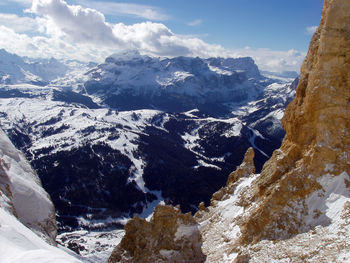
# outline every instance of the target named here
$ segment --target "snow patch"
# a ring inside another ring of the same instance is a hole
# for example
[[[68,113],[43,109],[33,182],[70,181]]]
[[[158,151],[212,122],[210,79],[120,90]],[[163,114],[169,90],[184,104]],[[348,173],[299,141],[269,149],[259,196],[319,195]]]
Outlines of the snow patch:
[[[81,263],[82,261],[77,257],[71,255],[59,248],[49,245],[21,223],[17,219],[0,208],[0,263],[20,263],[24,262],[29,263],[44,263],[48,262],[57,263]]]
[[[178,225],[177,232],[175,234],[175,241],[177,241],[183,238],[188,238],[192,236],[198,229],[197,225],[185,225],[181,222],[178,222],[179,227]]]

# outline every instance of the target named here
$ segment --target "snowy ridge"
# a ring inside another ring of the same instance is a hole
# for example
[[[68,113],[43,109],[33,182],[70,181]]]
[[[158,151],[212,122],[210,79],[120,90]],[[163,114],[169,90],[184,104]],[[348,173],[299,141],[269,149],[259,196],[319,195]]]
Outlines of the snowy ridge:
[[[0,255],[1,253],[0,262],[3,263],[19,263],[23,262],[30,263],[42,263],[46,262],[59,263],[76,263],[83,262],[76,257],[69,254],[72,253],[56,247],[49,245],[21,223],[17,218],[9,214],[0,207]]]
[[[0,130],[0,155],[1,163],[5,178],[9,181],[3,186],[11,192],[7,196],[12,204],[14,211],[14,213],[22,223],[53,244],[54,242],[56,231],[55,211],[49,196],[42,187],[39,179],[22,154],[16,149],[14,147],[2,130]]]
[[[0,130],[0,168],[1,168],[0,181],[0,262],[6,263],[25,262],[68,262],[77,263],[81,261],[70,255],[66,252],[50,244],[55,244],[56,230],[55,213],[53,205],[48,195],[41,186],[39,179],[21,153],[17,150],[14,147],[2,130]]]
[[[87,74],[89,80],[85,82],[85,89],[87,93],[104,103],[120,110],[140,109],[153,107],[167,111],[184,111],[193,109],[197,106],[202,108],[208,107],[207,103],[219,103],[231,101],[240,102],[255,98],[259,95],[266,84],[264,79],[260,74],[252,58],[228,59],[219,58],[207,59],[185,57],[167,58],[157,58],[139,55],[136,51],[130,53],[113,55],[107,58],[105,62],[90,70]],[[129,105],[122,102],[127,97],[132,98],[133,103]]]

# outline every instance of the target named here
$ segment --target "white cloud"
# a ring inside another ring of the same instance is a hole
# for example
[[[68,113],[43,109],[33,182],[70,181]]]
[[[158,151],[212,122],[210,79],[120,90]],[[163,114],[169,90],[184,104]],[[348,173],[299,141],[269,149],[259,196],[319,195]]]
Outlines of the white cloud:
[[[169,16],[167,15],[159,8],[147,5],[143,5],[130,3],[122,3],[110,2],[100,1],[80,0],[75,1],[83,6],[87,6],[93,8],[105,14],[112,15],[124,15],[156,21],[163,21],[169,19]]]
[[[160,23],[148,22],[126,25],[122,23],[114,24],[107,23],[103,14],[96,10],[79,6],[68,5],[64,0],[34,0],[30,11],[35,17],[31,22],[35,21],[42,26],[37,29],[39,34],[35,35],[32,31],[30,35],[21,33],[23,29],[4,24],[0,27],[0,48],[5,48],[10,52],[33,57],[54,57],[62,59],[76,59],[84,61],[95,61],[99,62],[112,53],[127,49],[137,49],[143,54],[172,57],[177,56],[222,57],[232,57],[251,56],[261,69],[270,71],[299,70],[305,54],[295,50],[283,51],[277,51],[266,49],[254,49],[247,47],[235,50],[229,50],[219,45],[209,44],[195,36],[186,36],[173,33],[168,27]],[[14,16],[13,21],[20,21],[20,17]]]
[[[20,17],[16,14],[12,14],[0,13],[0,25],[3,25],[14,30],[14,31],[19,32],[35,31],[39,29],[39,25],[37,20],[29,17]]]
[[[310,35],[314,34],[318,27],[319,26],[310,26],[306,28],[306,33]]]
[[[276,72],[289,71],[294,71],[299,72],[302,63],[305,57],[306,53],[297,51],[293,49],[286,51],[280,51],[268,49],[254,49],[247,47],[243,48],[245,49],[235,50],[235,56],[249,56],[253,58],[261,70]]]
[[[79,6],[68,5],[64,0],[33,0],[32,6],[29,11],[39,15],[44,16],[47,20],[47,33],[55,37],[61,37],[65,36],[72,41],[77,43],[81,42],[85,43],[86,42],[99,45],[109,45],[109,46],[121,44],[118,38],[113,34],[111,26],[105,22],[105,18],[104,15],[96,10]]]
[[[197,19],[195,20],[190,22],[186,25],[193,26],[197,26],[203,23],[203,21],[199,19]]]

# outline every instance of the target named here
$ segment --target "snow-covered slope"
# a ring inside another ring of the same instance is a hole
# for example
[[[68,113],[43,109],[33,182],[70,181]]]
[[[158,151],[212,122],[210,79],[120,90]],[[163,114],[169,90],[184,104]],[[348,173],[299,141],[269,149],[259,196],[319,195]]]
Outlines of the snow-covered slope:
[[[40,180],[31,167],[21,152],[14,148],[14,147],[3,131],[0,129],[0,144],[1,176],[2,181],[1,188],[3,192],[2,199],[7,204],[3,207],[12,207],[6,210],[16,215],[21,222],[51,243],[55,244],[56,231],[55,210],[49,196],[42,187]]]
[[[46,262],[59,263],[78,263],[83,261],[69,254],[70,252],[65,251],[54,246],[48,244],[28,228],[23,225],[17,218],[0,207],[0,263],[20,263],[24,262],[29,263],[42,263]]]
[[[39,179],[21,153],[12,144],[2,130],[0,130],[0,263],[30,262],[81,262],[55,246],[56,230],[55,212],[53,205],[48,195],[42,187]]]
[[[286,105],[296,93],[288,81],[273,81],[261,76],[255,64],[250,58],[234,59],[210,59],[190,58],[158,59],[128,53],[123,55],[114,55],[106,59],[106,63],[99,65],[85,74],[74,71],[52,81],[46,87],[25,83],[1,85],[0,90],[0,114],[1,126],[18,148],[24,151],[41,178],[45,188],[50,194],[57,209],[60,229],[74,229],[78,227],[93,229],[111,226],[120,227],[124,219],[141,212],[147,216],[155,205],[164,199],[166,203],[179,204],[184,211],[195,211],[199,202],[204,201],[209,204],[210,196],[224,184],[228,174],[240,163],[247,148],[253,146],[257,151],[255,162],[259,170],[275,148],[279,147],[284,133],[280,123],[280,119]],[[224,100],[219,103],[205,102],[201,99],[219,99],[210,95],[211,89],[223,96],[227,90],[232,90],[238,94],[247,93],[245,97],[238,101]],[[182,111],[164,112],[169,103],[156,95],[164,89]],[[152,104],[138,105],[134,92],[152,91]],[[133,93],[125,95],[122,100],[114,100],[119,86]],[[128,107],[136,110],[118,111],[120,101]],[[92,80],[95,84],[96,89],[90,89]],[[164,85],[165,76],[170,83]],[[182,103],[188,111],[183,111]],[[131,75],[139,77],[129,79]]]

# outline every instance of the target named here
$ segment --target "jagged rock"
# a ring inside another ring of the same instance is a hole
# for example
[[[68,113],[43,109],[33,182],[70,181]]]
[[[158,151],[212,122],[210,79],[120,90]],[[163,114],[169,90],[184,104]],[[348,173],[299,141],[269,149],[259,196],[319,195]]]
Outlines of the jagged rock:
[[[350,175],[350,70],[350,40],[349,36],[350,28],[350,2],[338,0],[325,0],[320,25],[312,39],[307,57],[302,66],[300,79],[295,99],[288,106],[282,121],[286,132],[286,136],[280,149],[274,153],[271,159],[266,163],[256,184],[258,188],[258,197],[262,202],[251,215],[248,221],[242,225],[243,242],[257,241],[263,238],[274,238],[277,232],[283,230],[285,237],[298,233],[303,220],[298,216],[292,215],[286,212],[287,206],[294,202],[304,202],[305,198],[322,187],[319,182],[321,176],[330,173],[337,176],[344,172]],[[301,213],[305,214],[309,209],[306,204]]]
[[[218,191],[213,194],[211,201],[211,205],[213,206],[215,205],[215,201],[228,199],[227,198],[233,193],[235,187],[235,183],[241,178],[249,176],[253,174],[255,174],[254,155],[254,150],[251,146],[245,154],[244,158],[241,165],[233,172],[229,175],[226,185],[226,186],[223,187]]]
[[[213,196],[212,206],[207,207],[208,212],[197,212],[196,217],[200,224],[203,241],[202,249],[209,262],[350,262],[350,221],[349,217],[350,187],[350,52],[350,2],[341,0],[325,0],[320,25],[312,39],[307,57],[302,66],[300,79],[295,98],[288,107],[283,118],[283,125],[287,133],[280,149],[275,151],[272,157],[264,166],[260,175],[254,175],[243,177],[230,176],[232,182]],[[227,194],[230,188],[231,194]]]
[[[114,249],[107,263],[124,262],[189,262],[204,262],[205,258],[201,249],[201,236],[199,230],[198,225],[190,213],[182,214],[180,209],[172,206],[166,206],[158,205],[155,209],[152,219],[149,222],[136,216],[125,225],[125,235],[120,244]]]

